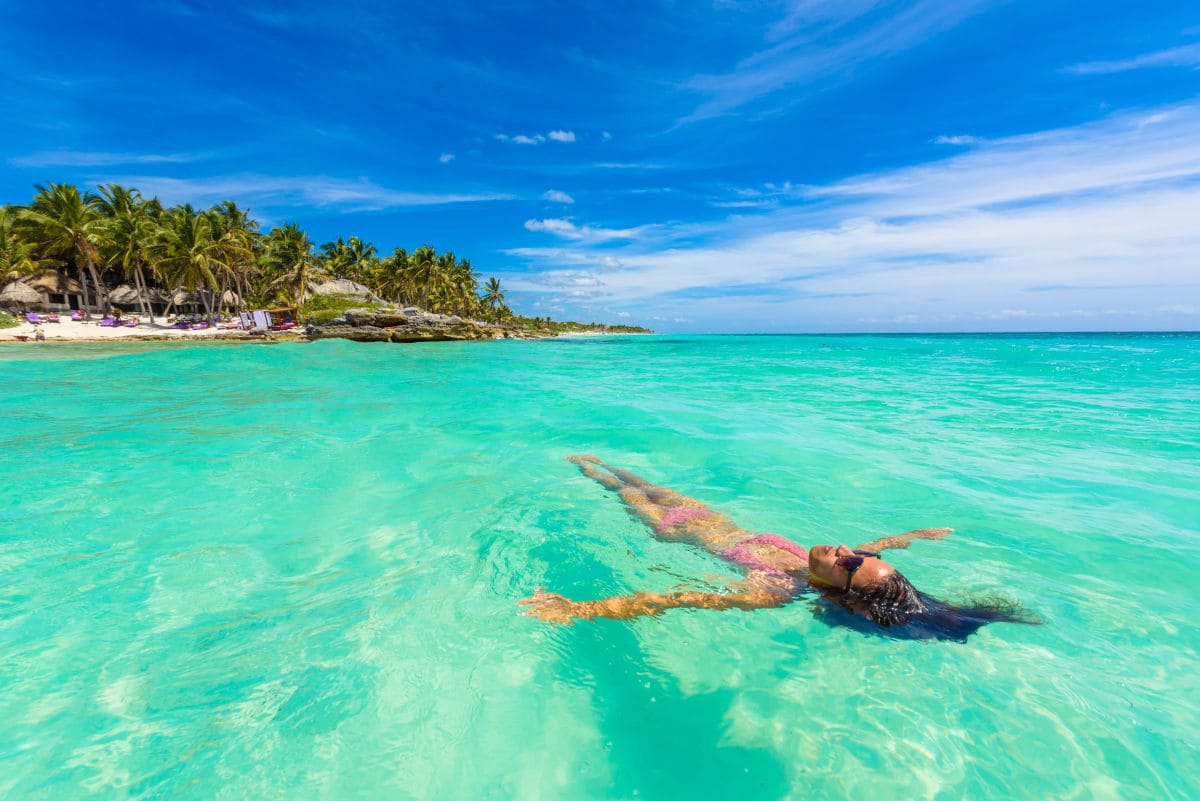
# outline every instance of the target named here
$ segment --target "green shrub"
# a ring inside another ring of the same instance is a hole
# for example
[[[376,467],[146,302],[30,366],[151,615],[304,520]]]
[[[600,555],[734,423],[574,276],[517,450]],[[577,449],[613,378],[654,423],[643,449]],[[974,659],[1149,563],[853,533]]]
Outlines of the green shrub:
[[[0,311],[0,329],[10,328],[18,326],[19,324],[18,320],[11,315],[7,313]]]
[[[317,295],[310,298],[300,309],[300,318],[303,322],[316,325],[323,325],[342,315],[348,309],[368,307],[373,305],[361,298],[345,295]]]

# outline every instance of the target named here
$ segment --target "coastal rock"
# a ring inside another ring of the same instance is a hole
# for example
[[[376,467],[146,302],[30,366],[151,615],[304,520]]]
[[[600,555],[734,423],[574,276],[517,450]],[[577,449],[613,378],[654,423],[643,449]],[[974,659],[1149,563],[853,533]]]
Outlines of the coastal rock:
[[[344,338],[364,342],[390,342],[391,332],[387,329],[374,326],[340,325],[327,325],[325,326],[308,326],[307,333],[310,339]]]
[[[389,310],[358,308],[348,310],[339,318],[324,325],[310,325],[306,332],[311,339],[343,338],[363,342],[387,342],[400,343],[434,341],[465,341],[507,338],[520,339],[541,338],[524,331],[463,319],[455,315],[433,314],[410,306],[401,310]]]

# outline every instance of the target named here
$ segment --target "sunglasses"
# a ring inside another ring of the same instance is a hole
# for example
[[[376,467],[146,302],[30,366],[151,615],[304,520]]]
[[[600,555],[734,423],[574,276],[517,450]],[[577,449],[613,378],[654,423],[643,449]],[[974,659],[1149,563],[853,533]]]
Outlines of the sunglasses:
[[[850,588],[854,573],[862,566],[866,558],[880,558],[880,553],[855,549],[852,556],[846,556],[840,557],[835,560],[835,565],[844,569],[847,571],[847,579],[844,591],[848,592]]]

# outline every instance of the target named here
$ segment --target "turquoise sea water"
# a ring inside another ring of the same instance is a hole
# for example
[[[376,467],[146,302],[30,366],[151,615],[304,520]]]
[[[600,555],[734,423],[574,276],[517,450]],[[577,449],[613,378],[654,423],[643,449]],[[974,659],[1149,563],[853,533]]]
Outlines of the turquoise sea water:
[[[643,337],[399,346],[328,342],[266,346],[86,344],[0,347],[0,799],[152,798],[175,799],[1191,799],[1200,796],[1200,588],[1200,337],[1187,334],[970,337]],[[990,625],[964,643],[897,641],[823,623],[808,600],[755,613],[676,610],[654,619],[555,626],[519,615],[516,601],[540,586],[580,599],[698,582],[714,587],[737,574],[708,554],[655,540],[605,491],[563,458],[586,451],[711,504],[751,530],[778,532],[804,543],[854,543],[919,527],[954,526],[945,542],[920,542],[892,559],[919,587],[934,594],[999,593],[1041,614],[1045,626]]]

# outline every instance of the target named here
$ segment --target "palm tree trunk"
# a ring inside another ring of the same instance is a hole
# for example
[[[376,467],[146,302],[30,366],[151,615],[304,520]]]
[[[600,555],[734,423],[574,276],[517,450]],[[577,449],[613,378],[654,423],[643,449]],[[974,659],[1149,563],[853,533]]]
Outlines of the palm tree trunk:
[[[83,290],[83,302],[85,315],[89,311],[89,307],[91,306],[87,280],[82,266],[77,268],[79,275],[80,283]]]
[[[106,293],[98,277],[93,260],[89,252],[87,256],[87,265],[89,273],[95,285],[97,293],[97,301],[101,311],[105,311],[106,301]]]
[[[150,323],[154,322],[147,290],[140,262],[135,268],[134,277],[138,292],[142,313],[148,315]]]

